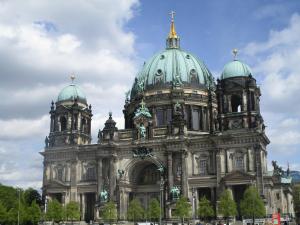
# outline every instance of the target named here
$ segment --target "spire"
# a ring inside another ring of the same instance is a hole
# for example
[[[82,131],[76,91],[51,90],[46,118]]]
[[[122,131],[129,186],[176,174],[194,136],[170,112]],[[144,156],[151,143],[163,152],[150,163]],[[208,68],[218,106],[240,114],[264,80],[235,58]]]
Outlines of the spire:
[[[175,13],[176,12],[172,11],[169,13],[171,16],[171,22],[170,31],[166,41],[166,48],[178,48],[180,47],[179,43],[180,39],[176,32],[175,28],[174,17]]]
[[[175,31],[174,17],[175,13],[176,12],[172,11],[169,13],[171,16],[171,25],[169,35],[168,37],[171,38],[177,38],[176,29]]]

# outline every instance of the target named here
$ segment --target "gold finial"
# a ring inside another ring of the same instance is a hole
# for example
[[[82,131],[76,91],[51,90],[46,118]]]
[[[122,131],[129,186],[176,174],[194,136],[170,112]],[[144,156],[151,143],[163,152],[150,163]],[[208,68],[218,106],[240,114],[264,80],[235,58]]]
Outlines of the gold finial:
[[[76,78],[73,72],[70,77],[70,78],[72,82],[73,84],[75,79]]]
[[[232,52],[234,56],[234,60],[236,60],[237,59],[238,49],[234,48],[232,51]]]
[[[175,13],[176,12],[172,11],[169,13],[171,16],[171,26],[169,36],[169,38],[177,38],[176,29],[175,31],[174,19]]]

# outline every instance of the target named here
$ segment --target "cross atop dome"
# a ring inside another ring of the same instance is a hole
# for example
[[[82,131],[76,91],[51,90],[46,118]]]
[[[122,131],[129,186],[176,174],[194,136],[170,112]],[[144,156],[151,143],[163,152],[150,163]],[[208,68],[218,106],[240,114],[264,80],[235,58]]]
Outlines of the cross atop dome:
[[[170,31],[168,36],[166,45],[168,45],[165,47],[170,48],[179,48],[179,41],[180,39],[177,34],[175,28],[174,19],[175,13],[176,12],[172,11],[168,14],[171,15],[171,24]]]
[[[73,72],[70,76],[71,82],[74,83],[75,78],[76,78]]]
[[[238,50],[237,48],[234,48],[232,51],[234,58],[234,60],[237,60]]]

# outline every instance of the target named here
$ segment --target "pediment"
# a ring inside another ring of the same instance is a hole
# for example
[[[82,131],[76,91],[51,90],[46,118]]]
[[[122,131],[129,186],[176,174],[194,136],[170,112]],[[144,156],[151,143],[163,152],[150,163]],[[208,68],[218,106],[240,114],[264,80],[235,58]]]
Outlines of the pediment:
[[[227,181],[245,180],[254,180],[255,178],[254,176],[245,172],[236,170],[237,171],[233,171],[222,178],[222,180]]]

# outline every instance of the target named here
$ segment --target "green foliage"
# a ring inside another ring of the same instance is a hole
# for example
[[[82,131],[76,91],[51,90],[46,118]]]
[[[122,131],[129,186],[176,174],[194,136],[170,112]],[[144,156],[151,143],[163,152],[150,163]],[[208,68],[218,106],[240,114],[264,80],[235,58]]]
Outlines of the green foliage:
[[[296,216],[298,216],[298,221],[300,218],[299,219],[300,214],[300,185],[295,186],[297,185],[295,185],[293,188],[293,194],[294,208]]]
[[[175,209],[174,213],[177,217],[181,218],[181,219],[183,223],[185,218],[189,218],[191,214],[191,206],[189,202],[188,203],[188,199],[182,196],[177,200]]]
[[[36,224],[40,221],[42,213],[41,212],[39,205],[34,201],[31,204],[31,206],[27,208],[26,212],[29,217],[28,219],[31,223],[32,224]]]
[[[27,188],[29,189],[25,190],[24,194],[24,198],[25,204],[27,204],[29,207],[34,201],[40,206],[42,205],[42,201],[41,196],[38,191],[32,188]]]
[[[229,190],[226,189],[221,195],[219,200],[219,202],[220,200],[218,209],[220,214],[221,214],[226,218],[227,218],[231,216],[235,216],[237,213],[237,209],[235,201],[233,199],[231,194]]]
[[[214,211],[210,201],[206,199],[206,197],[204,196],[200,199],[199,204],[198,214],[200,217],[201,218],[205,220],[214,216]]]
[[[144,215],[144,210],[141,205],[138,199],[132,199],[134,200],[130,201],[128,209],[127,214],[128,219],[134,222],[138,220],[143,219]]]
[[[161,211],[160,206],[160,205],[159,201],[155,198],[154,198],[150,200],[148,211],[148,215],[150,219],[154,221],[159,219]]]
[[[8,213],[7,213],[6,209],[0,200],[0,224],[4,224],[7,220]]]
[[[36,224],[40,219],[40,210],[39,206],[35,202],[35,198],[41,195],[35,190],[31,188],[24,191],[22,189],[16,188],[11,187],[0,184],[0,197],[1,201],[0,206],[0,224],[9,225],[17,224],[18,218],[18,209],[19,211],[20,224],[25,225],[32,225]]]
[[[46,215],[46,219],[52,221],[59,222],[63,220],[63,218],[64,214],[62,205],[55,199],[48,203],[48,206]]]
[[[102,216],[105,221],[111,222],[116,220],[117,218],[117,209],[115,204],[111,201],[107,203],[106,203],[101,213],[102,213]]]
[[[79,204],[76,202],[73,201],[69,202],[66,206],[65,212],[66,216],[66,219],[69,220],[73,221],[75,220],[79,220],[80,218],[80,211]]]
[[[243,198],[240,204],[241,209],[241,213],[244,217],[249,218],[261,218],[265,217],[266,213],[266,212],[263,200],[261,198],[257,190],[254,186],[249,186],[244,193]]]

